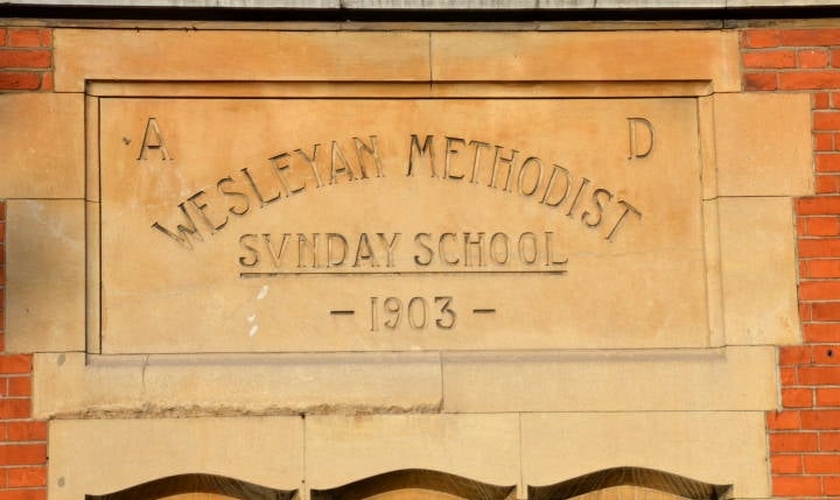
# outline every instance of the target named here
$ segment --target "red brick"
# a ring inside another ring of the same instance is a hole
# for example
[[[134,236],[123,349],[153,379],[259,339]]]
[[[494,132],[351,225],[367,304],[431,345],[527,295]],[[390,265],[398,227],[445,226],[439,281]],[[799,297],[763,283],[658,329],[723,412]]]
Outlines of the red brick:
[[[745,48],[769,48],[778,46],[780,43],[780,35],[779,30],[771,29],[752,29],[743,31],[742,38],[742,46]]]
[[[840,495],[840,476],[836,476],[832,477],[823,477],[824,485],[824,491],[825,495],[830,495],[835,496]]]
[[[820,71],[804,70],[802,71],[795,71],[783,72],[778,74],[778,88],[782,90],[815,90],[840,88],[840,72],[832,71]]]
[[[800,215],[833,215],[840,214],[840,196],[825,196],[821,197],[808,197],[797,199],[797,213]],[[837,120],[837,124],[840,125],[840,113],[836,113]]]
[[[818,153],[816,156],[816,172],[840,172],[840,153]]]
[[[8,396],[13,397],[26,397],[32,395],[32,384],[31,377],[24,376],[22,377],[10,377],[8,380]]]
[[[823,430],[840,430],[840,410],[807,410],[800,412],[800,418],[802,429]]]
[[[772,494],[776,496],[819,496],[822,491],[820,477],[775,476],[773,480]]]
[[[27,418],[31,416],[31,403],[29,399],[5,399],[0,401],[0,418]]]
[[[769,411],[767,414],[767,428],[771,430],[792,430],[800,428],[800,416],[798,411]]]
[[[799,288],[801,300],[825,300],[840,299],[840,281],[809,281],[801,283]],[[814,262],[812,261],[808,263],[810,265]]]
[[[0,90],[36,90],[40,88],[41,84],[41,79],[39,74],[31,72],[0,72]]]
[[[811,348],[806,346],[787,346],[779,348],[779,365],[797,365],[810,363],[812,359],[812,355]]]
[[[48,73],[43,73],[42,77],[42,81],[41,85],[40,90],[45,91],[50,91],[54,90],[54,78],[52,72],[46,72]]]
[[[786,50],[774,50],[755,52],[750,52],[743,54],[743,62],[745,68],[758,69],[764,69],[768,68],[773,69],[793,68],[796,67],[796,59],[794,51],[785,49]]]
[[[824,68],[828,66],[829,58],[829,52],[824,49],[806,49],[797,51],[797,66],[801,68],[813,69],[814,68]]]
[[[834,150],[834,134],[830,133],[818,133],[814,135],[814,147],[815,151],[830,151]]]
[[[813,112],[813,122],[814,130],[840,130],[840,111],[827,111],[819,110]]]
[[[836,259],[821,259],[800,262],[804,265],[801,277],[804,278],[840,278],[840,260]]]
[[[806,473],[823,474],[837,473],[840,472],[840,455],[806,455],[804,458],[804,468]]]
[[[812,317],[811,310],[811,303],[799,303],[799,309],[800,319],[803,321],[811,321]],[[803,262],[799,264],[804,264]]]
[[[47,453],[47,447],[44,442],[39,444],[0,444],[0,465],[38,465],[46,463]]]
[[[840,432],[821,432],[820,435],[820,451],[840,451]]]
[[[827,92],[814,92],[811,97],[812,109],[826,109],[830,107],[830,94]]]
[[[821,302],[821,303],[812,303],[812,321],[840,321],[840,302]]]
[[[4,46],[6,43],[6,29],[4,28],[0,28],[0,46]]]
[[[797,246],[800,258],[823,257],[840,257],[840,238],[822,238],[818,239],[801,239],[797,242]]]
[[[827,324],[809,324],[803,325],[803,333],[804,339],[808,342],[826,343],[830,342],[833,343],[840,342],[840,325],[833,323]],[[800,383],[801,381],[801,372],[800,374]]]
[[[799,368],[798,377],[799,375],[799,383],[805,385],[817,385],[840,384],[840,366],[805,366]]]
[[[826,29],[801,29],[781,30],[779,39],[780,45],[787,46],[811,46],[840,45],[840,29],[832,28]]]
[[[812,359],[815,364],[840,364],[840,345],[828,345],[826,346],[815,346],[812,350]]]
[[[840,217],[831,217],[813,217],[801,218],[800,221],[804,223],[802,234],[808,236],[836,236],[840,235]]]
[[[47,423],[42,421],[28,421],[26,422],[7,422],[6,427],[7,439],[10,441],[46,441],[47,437]]]
[[[25,354],[19,354],[17,355],[0,355],[0,374],[29,374],[32,370],[32,356]]]
[[[840,406],[840,388],[818,388],[816,391],[816,406],[821,407],[835,407]]]
[[[835,92],[831,92],[830,96],[831,102],[831,107],[836,109],[840,107],[840,93],[833,91]]]
[[[792,433],[778,433],[770,434],[769,439],[770,450],[773,452],[796,452],[817,451],[819,446],[818,434],[815,432],[794,432]]]
[[[8,45],[12,47],[39,47],[41,44],[41,37],[40,30],[27,28],[23,29],[19,28],[12,28],[8,30]]]
[[[40,45],[43,47],[52,47],[52,29],[40,29]]]
[[[774,474],[794,474],[802,472],[802,461],[800,455],[779,455],[771,457],[771,469]]]
[[[37,466],[35,467],[24,467],[7,469],[6,474],[7,487],[12,488],[46,486],[46,466]]]
[[[836,67],[834,68],[840,67],[840,49],[833,49],[830,51],[831,63],[832,67]]]
[[[799,429],[799,411],[767,411],[767,429],[776,431],[781,430],[790,430]]]
[[[791,388],[786,388],[781,390],[782,403],[784,408],[808,408],[813,406],[813,393],[811,389],[803,389],[799,388],[795,389]]]
[[[0,491],[0,500],[46,500],[46,488],[42,488],[38,489],[16,489]]]
[[[31,68],[40,69],[49,68],[52,64],[52,52],[45,50],[0,50],[0,68],[13,68],[22,69]]]
[[[773,72],[746,72],[744,75],[744,89],[748,91],[770,91],[778,89],[778,82],[777,73]]]

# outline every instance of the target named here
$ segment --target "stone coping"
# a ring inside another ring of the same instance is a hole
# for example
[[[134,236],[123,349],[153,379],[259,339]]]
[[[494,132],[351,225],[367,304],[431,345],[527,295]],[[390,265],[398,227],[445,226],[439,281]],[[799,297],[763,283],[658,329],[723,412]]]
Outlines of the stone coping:
[[[470,11],[491,11],[524,10],[557,11],[589,9],[599,11],[607,10],[720,9],[779,8],[804,7],[824,7],[839,6],[840,2],[832,0],[456,0],[192,0],[188,1],[178,0],[6,0],[4,4],[20,6],[67,6],[93,8],[100,7],[161,8],[278,9],[303,9],[326,10],[334,9],[357,10],[417,10],[428,11],[447,10]]]

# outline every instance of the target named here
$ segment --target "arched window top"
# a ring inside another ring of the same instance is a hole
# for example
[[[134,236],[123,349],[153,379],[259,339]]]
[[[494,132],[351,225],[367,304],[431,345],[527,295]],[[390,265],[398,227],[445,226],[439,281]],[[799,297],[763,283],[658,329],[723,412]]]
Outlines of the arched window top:
[[[630,486],[649,489],[692,500],[724,500],[731,494],[731,485],[717,485],[703,482],[671,473],[650,469],[635,467],[618,467],[595,472],[550,485],[536,487],[528,486],[528,500],[563,500],[610,488],[622,486]]]
[[[297,490],[278,490],[222,476],[207,474],[181,474],[154,480],[115,492],[102,495],[86,495],[86,500],[154,500],[184,494],[204,493],[241,500],[295,500],[297,496]]]
[[[319,490],[311,490],[311,500],[361,500],[379,496],[383,500],[391,493],[401,492],[399,498],[405,500],[414,500],[421,497],[437,500],[452,499],[491,500],[505,500],[513,497],[515,493],[515,485],[509,486],[492,485],[438,471],[423,469],[406,469],[384,473],[331,489]]]

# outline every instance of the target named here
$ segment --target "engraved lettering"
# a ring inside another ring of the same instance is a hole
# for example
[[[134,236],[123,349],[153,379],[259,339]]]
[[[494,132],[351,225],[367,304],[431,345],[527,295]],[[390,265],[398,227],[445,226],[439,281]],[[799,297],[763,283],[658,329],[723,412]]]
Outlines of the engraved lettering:
[[[413,259],[416,264],[422,266],[428,266],[432,261],[434,257],[434,252],[430,245],[431,235],[430,233],[417,233],[414,238],[414,242],[429,255],[424,259],[418,254],[414,255]]]
[[[532,156],[526,159],[523,163],[519,172],[518,181],[519,193],[527,197],[532,196],[537,191],[541,182],[543,173],[543,165],[540,159]],[[530,167],[535,165],[535,176],[533,173],[533,186],[529,189],[525,187],[527,172]]]
[[[612,200],[613,196],[608,190],[601,188],[593,190],[592,200],[595,205],[593,213],[588,210],[582,212],[581,219],[588,227],[595,228],[599,226],[602,221],[602,215],[605,202]],[[606,195],[606,201],[601,199]]]
[[[378,263],[368,237],[367,233],[361,233],[359,240],[353,267],[360,267],[363,262],[369,262],[372,267],[378,267]]]
[[[577,205],[581,195],[585,187],[589,184],[590,180],[584,177],[578,190],[574,198],[566,215],[573,218],[573,213]]]
[[[239,241],[240,246],[249,254],[247,255],[239,257],[239,264],[245,267],[251,267],[258,266],[260,261],[260,254],[255,245],[258,238],[257,234],[244,234],[240,236]]]
[[[308,238],[306,234],[299,233],[297,234],[298,244],[298,268],[303,268],[308,267],[315,268],[319,267],[318,260],[317,244],[318,240],[318,233],[312,233],[311,238]],[[305,257],[307,254],[311,255],[311,264],[307,265],[304,261]]]
[[[265,245],[272,260],[273,266],[276,268],[280,268],[287,247],[287,243],[291,238],[291,233],[283,233],[279,249],[275,249],[273,244],[271,234],[262,234]]]
[[[287,171],[290,167],[287,161],[290,155],[287,153],[282,153],[269,158],[269,159],[280,182],[282,188],[285,192],[287,197],[297,193],[305,189],[305,182],[296,188],[290,188],[287,176]]]
[[[154,221],[152,227],[162,232],[188,249],[192,249],[192,244],[190,236],[200,241],[204,241],[191,216],[184,206],[186,202],[182,202],[178,206],[186,222],[186,225],[180,224],[176,225],[177,235],[159,223]]]
[[[326,267],[335,267],[343,265],[347,255],[348,245],[346,238],[342,235],[338,233],[326,233],[327,250]],[[340,254],[340,258],[336,256]]]
[[[376,135],[369,135],[370,145],[365,144],[360,138],[356,137],[353,138],[356,149],[361,176],[364,179],[368,178],[367,167],[365,160],[365,153],[373,159],[377,177],[382,177],[384,176],[381,159],[379,153]]]
[[[460,150],[456,145],[460,143],[461,146],[466,145],[466,141],[462,138],[446,136],[446,149],[444,171],[444,178],[461,179],[466,175],[463,172],[459,173],[454,173],[454,165],[455,159],[460,151]]]
[[[531,265],[535,263],[539,257],[538,252],[538,248],[536,235],[532,232],[525,232],[520,235],[518,243],[518,251],[520,259],[523,263]]]
[[[400,233],[394,233],[389,240],[384,233],[377,233],[377,235],[385,246],[387,254],[387,267],[394,267],[394,255],[393,253],[399,238]]]
[[[241,204],[228,206],[228,212],[238,216],[243,216],[250,210],[250,198],[245,193],[229,188],[225,188],[225,186],[236,183],[232,177],[228,176],[217,181],[216,186],[219,193],[225,196],[239,200]]]
[[[247,167],[240,170],[245,176],[247,180],[250,187],[257,197],[260,202],[261,208],[281,198],[281,193],[279,189],[276,194],[268,198],[262,193],[248,169]]]
[[[445,247],[445,240],[450,239],[457,244],[457,236],[453,233],[444,233],[440,235],[439,241],[438,250],[440,258],[443,262],[449,265],[456,265],[461,261],[457,256],[453,258],[449,259]]]
[[[228,218],[226,215],[223,221],[217,225],[213,223],[208,215],[205,211],[209,205],[205,202],[199,200],[199,198],[203,197],[207,194],[203,191],[198,191],[188,198],[187,200],[197,211],[203,220],[211,229],[211,234],[223,228],[228,223]]]
[[[626,216],[631,213],[636,216],[641,220],[642,216],[641,212],[631,205],[624,200],[619,200],[618,203],[624,206],[624,210],[609,233],[605,238],[605,239],[612,242],[622,224],[624,221]]]
[[[495,154],[490,176],[489,187],[498,188],[497,183],[497,175],[500,167],[506,167],[507,171],[502,189],[506,191],[511,191],[510,181],[514,163],[519,152],[513,148],[511,151],[511,156],[507,157],[502,156],[503,147],[497,145],[495,148]]]
[[[314,177],[316,181],[316,188],[320,188],[324,185],[321,176],[318,166],[316,162],[317,155],[320,144],[316,143],[313,147],[313,151],[311,157],[305,152],[301,149],[295,149],[294,152],[301,156],[307,163],[312,171]]]
[[[490,258],[496,265],[503,265],[507,264],[510,253],[509,238],[506,233],[498,232],[492,235],[489,242],[489,252]]]
[[[564,201],[569,192],[571,185],[571,174],[567,169],[561,166],[554,164],[553,169],[548,181],[546,189],[540,203],[545,204],[551,207],[557,207]],[[562,195],[555,201],[550,201],[549,197],[553,195],[553,190],[556,176],[558,171],[562,172],[563,177],[565,182]]]
[[[173,160],[166,147],[165,141],[159,125],[153,116],[148,119],[137,160],[146,160],[147,151],[151,150],[160,152],[162,160]]]
[[[481,152],[481,148],[489,148],[491,144],[484,142],[475,140],[471,140],[469,143],[470,146],[474,146],[474,152],[470,182],[475,184],[479,184],[478,178],[480,166]]]
[[[629,128],[629,154],[628,159],[632,160],[646,158],[651,154],[654,148],[655,140],[655,130],[652,124],[648,119],[641,117],[627,117]],[[639,131],[644,129],[644,133]],[[647,136],[645,141],[643,136]]]
[[[330,184],[335,184],[340,173],[345,173],[350,181],[354,181],[356,177],[346,157],[341,148],[336,141],[332,141],[331,146],[331,179]]]
[[[420,145],[418,136],[412,133],[407,173],[406,176],[412,176],[415,170],[415,166],[419,167],[420,162],[425,159],[428,163],[431,173],[431,177],[437,177],[435,165],[435,155],[433,145],[433,135],[426,135],[422,148]]]
[[[471,233],[465,231],[464,236],[464,265],[468,267],[473,265],[471,259],[473,253],[470,248],[476,249],[478,253],[478,266],[483,268],[484,264],[483,245],[484,232],[480,232],[476,233],[476,239],[471,239]]]
[[[546,231],[545,234],[546,259],[546,263],[545,265],[549,267],[557,265],[563,265],[568,263],[568,258],[561,260],[555,260],[554,255],[554,249],[553,232]]]

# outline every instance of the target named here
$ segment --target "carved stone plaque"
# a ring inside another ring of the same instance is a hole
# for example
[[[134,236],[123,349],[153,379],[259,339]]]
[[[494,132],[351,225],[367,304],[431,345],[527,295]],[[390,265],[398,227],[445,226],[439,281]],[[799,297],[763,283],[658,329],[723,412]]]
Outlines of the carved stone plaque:
[[[189,99],[111,98],[100,101],[101,348],[104,353],[505,349],[700,346],[709,345],[696,99]]]

